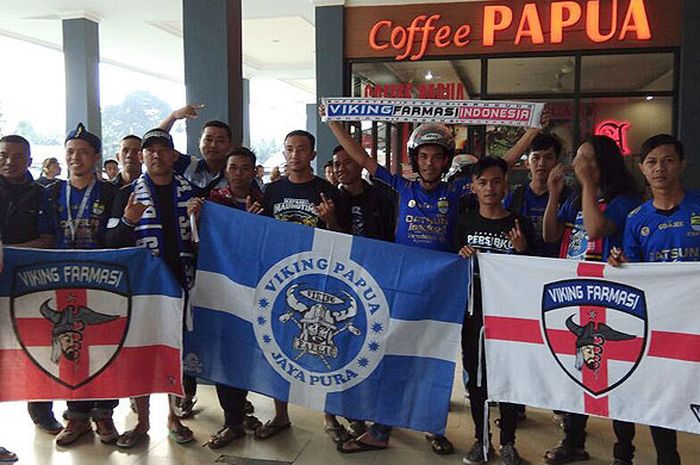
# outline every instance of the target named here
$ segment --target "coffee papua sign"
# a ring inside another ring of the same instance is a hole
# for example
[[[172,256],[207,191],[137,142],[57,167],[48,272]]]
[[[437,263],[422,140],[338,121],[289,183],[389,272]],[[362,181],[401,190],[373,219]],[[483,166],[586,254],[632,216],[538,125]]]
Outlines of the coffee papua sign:
[[[581,49],[675,46],[680,43],[680,0],[604,0],[550,1],[528,2],[523,0],[508,2],[469,2],[427,5],[413,5],[371,8],[359,7],[346,9],[346,58],[380,56],[391,56],[396,60],[419,60],[427,56],[526,51],[572,50]]]

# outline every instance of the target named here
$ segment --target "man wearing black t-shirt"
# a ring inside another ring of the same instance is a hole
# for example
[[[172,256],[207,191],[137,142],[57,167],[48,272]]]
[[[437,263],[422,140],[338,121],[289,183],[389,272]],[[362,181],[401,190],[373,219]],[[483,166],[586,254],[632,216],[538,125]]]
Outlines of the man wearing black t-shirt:
[[[372,185],[362,179],[362,169],[347,153],[340,145],[333,150],[333,166],[335,178],[339,181],[341,195],[349,206],[351,214],[351,233],[355,235],[393,242],[396,215],[394,201],[385,190]]]
[[[178,155],[174,148],[172,139],[168,133],[160,129],[152,129],[144,135],[142,143],[142,156],[147,171],[132,183],[120,189],[114,203],[106,237],[107,245],[114,248],[136,246],[145,247],[157,256],[161,256],[185,291],[190,290],[194,282],[195,260],[189,219],[186,204],[196,193],[196,188],[184,178],[174,173],[174,165]],[[117,445],[121,447],[132,447],[145,437],[150,425],[148,396],[136,398],[138,421],[136,427],[120,436]],[[193,441],[193,432],[181,423],[171,401],[168,419],[169,437],[179,444]],[[187,379],[183,379],[185,391],[189,390]]]
[[[350,232],[350,213],[338,189],[328,182],[314,175],[310,165],[315,156],[315,137],[306,131],[296,130],[289,133],[284,139],[284,153],[287,164],[287,175],[276,182],[265,185],[263,197],[264,214],[279,220],[297,223],[318,228],[344,232]],[[255,437],[259,439],[266,439],[288,428],[290,424],[286,402],[275,400],[275,417],[256,430]]]
[[[534,243],[535,235],[533,227],[528,219],[518,214],[507,211],[501,204],[507,189],[506,177],[507,167],[505,160],[489,157],[485,157],[476,164],[473,173],[473,189],[479,201],[479,208],[468,211],[461,216],[457,227],[456,244],[460,255],[466,258],[474,256],[478,253],[526,254]],[[484,404],[487,399],[486,377],[484,360],[478,356],[484,352],[480,348],[480,334],[483,327],[483,321],[480,280],[478,270],[478,263],[475,259],[473,307],[473,314],[466,314],[462,332],[463,365],[468,374],[467,389],[469,393],[471,413],[475,426],[476,441],[463,460],[465,464],[477,464],[484,463],[484,439],[488,440],[490,449],[490,438],[484,438]],[[522,462],[514,446],[518,406],[502,402],[498,404],[500,409],[500,441],[501,445],[500,454],[504,465],[520,465]],[[482,370],[481,385],[478,385],[478,372],[480,365]]]

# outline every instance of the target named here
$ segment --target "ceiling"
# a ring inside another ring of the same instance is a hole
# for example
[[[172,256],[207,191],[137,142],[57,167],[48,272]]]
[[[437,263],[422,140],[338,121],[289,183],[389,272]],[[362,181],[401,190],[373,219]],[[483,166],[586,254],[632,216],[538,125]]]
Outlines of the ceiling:
[[[99,22],[101,61],[167,79],[176,82],[184,82],[184,68],[182,34],[182,0],[24,0],[20,2],[11,0],[0,0],[0,35],[20,39],[58,50],[62,49],[61,19],[85,17]],[[315,95],[315,70],[314,3],[310,0],[242,0],[243,26],[244,78],[269,77],[283,80]]]

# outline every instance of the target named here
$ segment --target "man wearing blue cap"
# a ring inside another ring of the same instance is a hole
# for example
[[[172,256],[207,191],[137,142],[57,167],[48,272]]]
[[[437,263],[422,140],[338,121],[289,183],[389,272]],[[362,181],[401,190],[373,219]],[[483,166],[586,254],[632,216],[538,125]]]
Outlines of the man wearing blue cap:
[[[83,124],[79,123],[76,129],[70,132],[65,141],[66,161],[69,171],[69,179],[65,181],[59,180],[46,189],[39,221],[39,228],[41,235],[52,240],[56,249],[96,249],[105,247],[106,226],[116,189],[113,184],[97,179],[96,167],[100,160],[101,140],[95,135],[87,131]],[[73,443],[84,434],[92,430],[90,418],[96,423],[96,431],[102,442],[108,444],[115,443],[119,435],[114,426],[112,419],[112,411],[118,404],[118,400],[99,400],[95,401],[68,401],[67,423],[64,429],[56,438],[56,445],[65,446]]]

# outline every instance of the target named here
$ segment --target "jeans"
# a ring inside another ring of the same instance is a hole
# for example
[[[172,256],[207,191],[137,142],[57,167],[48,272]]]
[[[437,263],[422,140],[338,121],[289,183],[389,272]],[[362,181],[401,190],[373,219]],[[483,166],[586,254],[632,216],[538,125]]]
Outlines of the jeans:
[[[673,430],[652,426],[650,428],[652,437],[657,453],[657,465],[680,465],[680,457],[677,450],[677,443],[676,432]],[[635,448],[633,444],[633,440],[635,435],[635,424],[621,421],[613,420],[613,427],[617,440],[614,446],[614,458],[630,462],[633,460]]]

